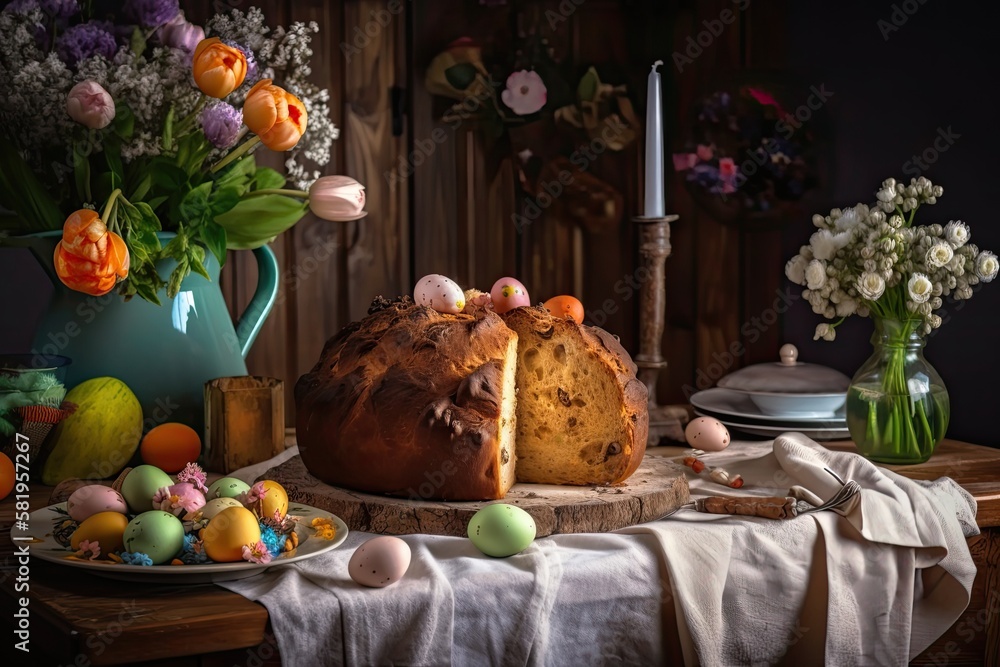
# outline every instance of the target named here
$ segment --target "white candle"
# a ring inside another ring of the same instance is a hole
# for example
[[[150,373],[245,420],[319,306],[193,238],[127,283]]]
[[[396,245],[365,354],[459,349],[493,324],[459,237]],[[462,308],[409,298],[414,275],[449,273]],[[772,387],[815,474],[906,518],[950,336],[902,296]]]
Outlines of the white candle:
[[[648,76],[646,126],[645,161],[645,192],[644,213],[646,217],[663,217],[665,213],[663,185],[663,140],[660,75],[656,68],[664,63],[658,59],[652,66],[652,70]]]

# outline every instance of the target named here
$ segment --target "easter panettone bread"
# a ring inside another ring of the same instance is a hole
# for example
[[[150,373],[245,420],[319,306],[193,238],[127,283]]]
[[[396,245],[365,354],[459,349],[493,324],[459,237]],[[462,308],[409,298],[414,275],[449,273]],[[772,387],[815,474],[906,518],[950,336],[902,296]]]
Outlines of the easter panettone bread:
[[[517,481],[522,482],[578,485],[619,483],[628,478],[639,466],[644,456],[648,429],[647,389],[636,377],[637,369],[628,353],[612,335],[600,328],[581,325],[569,319],[554,317],[543,306],[515,308],[500,317],[518,334],[517,389]]]
[[[391,302],[380,298],[373,303],[369,316],[346,327],[327,342],[316,366],[300,378],[295,388],[297,439],[303,463],[314,476],[330,484],[365,491],[420,499],[477,500],[502,498],[515,480],[515,371],[517,336],[494,312],[449,315],[416,304],[407,296]]]

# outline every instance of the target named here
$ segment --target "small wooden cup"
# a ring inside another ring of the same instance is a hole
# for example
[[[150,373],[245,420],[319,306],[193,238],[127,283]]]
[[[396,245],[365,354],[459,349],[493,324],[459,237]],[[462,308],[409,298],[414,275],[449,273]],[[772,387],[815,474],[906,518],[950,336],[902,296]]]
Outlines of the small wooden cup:
[[[204,462],[206,471],[226,473],[266,460],[280,453],[284,448],[284,400],[283,383],[280,379],[252,376],[216,378],[205,383],[205,419]]]

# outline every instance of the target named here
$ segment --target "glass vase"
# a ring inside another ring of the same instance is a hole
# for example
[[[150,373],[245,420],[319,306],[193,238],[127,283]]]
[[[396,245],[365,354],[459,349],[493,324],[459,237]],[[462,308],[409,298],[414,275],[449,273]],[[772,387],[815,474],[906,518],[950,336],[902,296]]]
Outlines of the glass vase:
[[[916,320],[875,319],[875,331],[872,338],[873,354],[856,372],[849,387],[846,410],[847,424],[854,443],[861,454],[874,462],[894,464],[916,464],[927,460],[946,433],[950,416],[950,404],[947,390],[939,374],[924,356],[925,336],[920,332],[921,322]]]

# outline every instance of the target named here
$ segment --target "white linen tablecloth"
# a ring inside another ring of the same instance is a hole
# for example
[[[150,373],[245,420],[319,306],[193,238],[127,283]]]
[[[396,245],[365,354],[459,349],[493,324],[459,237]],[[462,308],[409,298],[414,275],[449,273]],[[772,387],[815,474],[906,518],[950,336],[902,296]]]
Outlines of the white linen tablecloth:
[[[862,485],[861,499],[845,518],[828,510],[784,521],[702,514],[683,510],[671,517],[607,534],[557,535],[537,540],[522,553],[506,559],[485,557],[465,538],[420,535],[403,536],[414,554],[404,580],[385,589],[366,589],[347,576],[347,563],[355,548],[372,535],[352,532],[343,546],[327,554],[221,585],[267,606],[284,665],[516,665],[663,664],[668,654],[663,623],[675,618],[686,665],[826,664],[831,665],[903,665],[930,645],[965,610],[976,571],[964,538],[976,534],[974,499],[949,478],[918,483],[876,466],[856,454],[831,452],[801,434],[790,433],[768,442],[735,442],[723,452],[702,457],[708,463],[743,475],[747,485],[736,492],[689,473],[693,497],[712,495],[784,495],[797,484],[826,500],[841,486],[823,467]],[[233,474],[249,481],[296,453],[294,448],[272,460]]]

